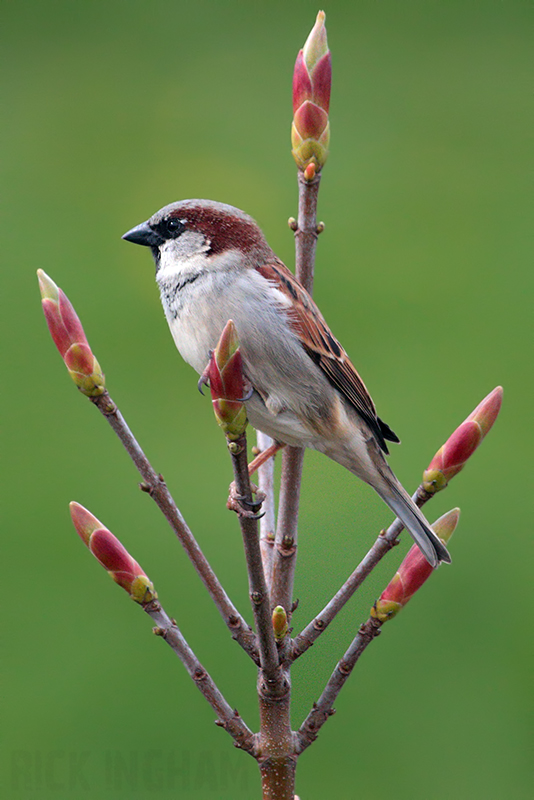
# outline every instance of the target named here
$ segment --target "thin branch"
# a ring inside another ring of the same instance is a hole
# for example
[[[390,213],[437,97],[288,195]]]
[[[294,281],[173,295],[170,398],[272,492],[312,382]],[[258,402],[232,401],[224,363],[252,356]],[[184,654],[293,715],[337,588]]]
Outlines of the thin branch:
[[[291,659],[293,661],[302,655],[317,639],[324,631],[356,591],[364,580],[390,549],[395,545],[397,538],[405,527],[397,517],[386,531],[381,532],[374,544],[357,567],[330,601],[316,617],[294,638]],[[412,498],[420,508],[433,496],[419,486]]]
[[[304,451],[299,448],[287,447],[283,453],[279,511],[274,553],[271,592],[273,605],[281,604],[290,616],[293,602],[293,590],[296,561],[299,503]],[[320,182],[320,172],[310,181],[306,180],[303,172],[299,169],[298,176],[299,199],[298,204],[298,217],[295,229],[295,269],[296,277],[308,292],[312,295],[316,245],[319,232],[317,224],[317,201]]]
[[[107,392],[99,396],[90,399],[107,420],[119,438],[144,480],[143,489],[148,492],[161,510],[177,536],[233,637],[257,664],[258,654],[255,634],[234,606],[219,581],[176,505],[161,475],[156,473],[129,428],[118,408]]]
[[[304,173],[298,170],[298,178],[299,198],[297,228],[295,232],[295,248],[296,254],[295,269],[296,277],[311,296],[313,290],[316,243],[319,233],[317,222],[317,201],[321,175],[320,171],[311,181],[305,180]]]
[[[260,546],[265,577],[269,594],[271,590],[271,581],[273,553],[276,525],[276,516],[274,492],[274,457],[270,457],[268,461],[258,468],[258,487],[265,496],[262,506],[263,516],[260,520]],[[274,444],[273,440],[261,431],[257,431],[257,445],[260,451],[264,452]]]
[[[217,724],[225,729],[234,739],[235,746],[256,757],[257,753],[256,738],[242,719],[236,710],[232,709],[210,676],[192,650],[183,636],[175,621],[170,619],[157,600],[142,606],[146,612],[156,624],[155,633],[165,639],[184,665],[191,678],[217,714]]]
[[[341,660],[337,664],[319,699],[315,704],[297,732],[297,753],[301,753],[317,738],[319,730],[326,721],[334,712],[333,705],[343,686],[350,675],[359,657],[370,643],[380,632],[381,623],[373,618],[369,618],[366,623],[362,624],[357,634]]]
[[[293,601],[293,590],[298,540],[298,517],[304,449],[286,446],[282,458],[279,510],[272,569],[271,600],[272,606],[281,605],[290,618]]]
[[[248,469],[246,435],[242,434],[236,441],[228,443],[231,455],[235,482],[235,495],[231,495],[228,506],[237,512],[243,539],[249,582],[250,597],[257,634],[260,657],[260,665],[268,681],[273,684],[275,691],[281,679],[278,654],[275,642],[270,611],[269,597],[263,567],[258,534],[258,512],[261,506],[261,500],[254,501]]]

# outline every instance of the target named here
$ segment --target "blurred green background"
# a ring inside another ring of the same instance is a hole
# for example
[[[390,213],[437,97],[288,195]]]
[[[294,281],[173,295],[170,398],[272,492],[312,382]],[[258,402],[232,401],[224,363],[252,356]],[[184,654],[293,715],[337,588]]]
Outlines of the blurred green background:
[[[207,399],[197,394],[195,374],[178,358],[162,314],[149,254],[120,240],[121,234],[170,201],[206,196],[244,208],[259,221],[274,249],[291,267],[294,244],[285,220],[296,211],[295,168],[290,155],[291,78],[294,59],[315,19],[316,3],[195,1],[22,2],[5,2],[2,23],[3,284],[4,400],[4,695],[2,763],[6,798],[257,798],[260,791],[255,762],[235,750],[170,649],[150,635],[150,622],[88,554],[71,527],[66,504],[73,498],[87,506],[118,535],[155,581],[160,597],[229,699],[253,727],[257,724],[253,667],[229,637],[173,535],[154,505],[137,488],[137,474],[102,418],[74,388],[48,336],[40,308],[35,270],[42,267],[66,291],[79,312],[114,397],[153,463],[164,476],[230,596],[250,618],[240,534],[225,505],[231,467]],[[506,387],[502,418],[466,469],[427,509],[431,520],[458,504],[462,522],[452,544],[454,565],[439,572],[366,653],[336,704],[338,712],[299,762],[297,790],[303,800],[331,797],[412,800],[518,800],[532,796],[532,584],[531,484],[524,440],[531,427],[532,363],[527,357],[531,242],[528,236],[532,131],[530,78],[532,4],[524,2],[354,0],[325,6],[333,59],[332,146],[321,189],[319,215],[327,224],[318,249],[315,297],[364,377],[383,417],[404,439],[389,461],[412,491],[434,451],[497,383]],[[328,460],[311,452],[306,459],[294,625],[299,630],[318,611],[392,517],[373,492]],[[328,632],[294,668],[294,723],[299,723],[409,544],[405,538]]]

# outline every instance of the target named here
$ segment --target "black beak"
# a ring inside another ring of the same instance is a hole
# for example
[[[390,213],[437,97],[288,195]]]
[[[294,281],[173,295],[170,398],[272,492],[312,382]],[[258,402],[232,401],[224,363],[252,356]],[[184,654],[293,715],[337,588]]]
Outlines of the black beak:
[[[123,239],[136,244],[152,247],[159,247],[166,241],[155,231],[151,228],[148,222],[144,222],[133,228],[122,236]]]

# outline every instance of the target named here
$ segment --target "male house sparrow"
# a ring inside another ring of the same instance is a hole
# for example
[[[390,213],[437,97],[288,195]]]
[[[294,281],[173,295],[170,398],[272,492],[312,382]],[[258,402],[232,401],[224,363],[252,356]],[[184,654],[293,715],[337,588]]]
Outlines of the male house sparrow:
[[[179,353],[201,375],[227,321],[232,318],[237,329],[245,374],[254,391],[245,404],[251,424],[281,443],[319,450],[371,485],[400,519],[432,566],[451,560],[447,550],[388,466],[384,456],[388,452],[386,441],[400,441],[393,431],[378,417],[372,399],[346,353],[330,331],[315,303],[289,270],[274,254],[256,222],[237,208],[217,202],[192,199],[170,204],[122,236],[128,241],[150,247],[156,264],[156,277],[165,314]]]

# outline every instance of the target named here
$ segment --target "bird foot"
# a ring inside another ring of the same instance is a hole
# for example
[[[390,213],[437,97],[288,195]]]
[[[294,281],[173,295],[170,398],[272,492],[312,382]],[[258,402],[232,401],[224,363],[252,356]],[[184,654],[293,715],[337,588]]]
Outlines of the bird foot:
[[[250,519],[259,519],[264,516],[264,512],[260,513],[261,506],[266,497],[265,493],[259,490],[257,486],[251,483],[251,493],[255,495],[255,499],[250,499],[242,495],[238,494],[235,482],[231,482],[229,489],[229,495],[227,503],[227,508],[236,512],[238,516]]]

